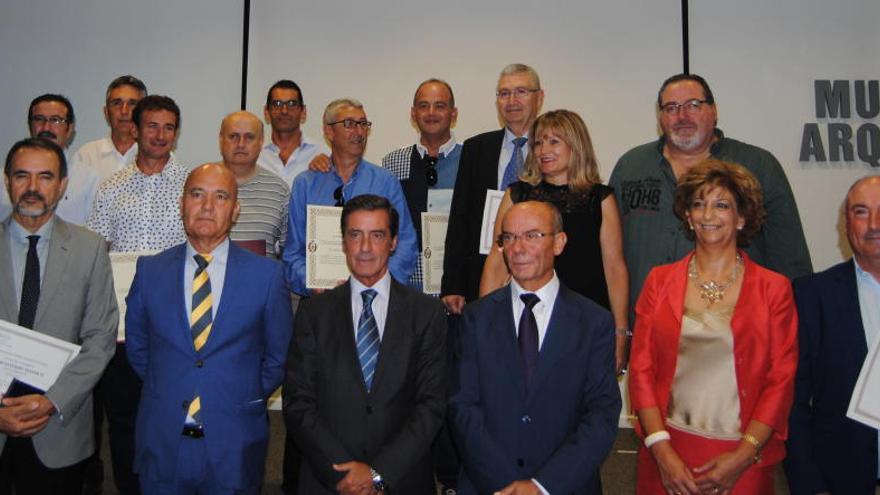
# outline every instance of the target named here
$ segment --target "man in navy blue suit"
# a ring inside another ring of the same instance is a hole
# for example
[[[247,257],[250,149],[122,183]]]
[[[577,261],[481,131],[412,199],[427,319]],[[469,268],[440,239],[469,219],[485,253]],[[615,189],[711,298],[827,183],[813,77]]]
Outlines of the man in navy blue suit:
[[[505,216],[498,242],[512,277],[510,284],[465,307],[457,353],[458,360],[449,407],[454,436],[461,451],[464,470],[458,486],[459,494],[499,492],[504,495],[541,494],[602,494],[598,471],[614,441],[621,404],[614,366],[614,326],[610,313],[560,284],[553,267],[554,259],[567,243],[559,212],[549,203],[525,202],[514,205]]]
[[[128,360],[144,383],[136,422],[135,465],[143,493],[206,494],[258,493],[264,470],[268,438],[266,400],[283,379],[285,358],[292,331],[292,313],[280,263],[252,254],[230,242],[227,234],[239,211],[235,176],[220,164],[205,164],[191,172],[186,181],[180,206],[187,242],[155,255],[139,259],[135,278],[127,299],[126,330]]]
[[[795,399],[789,422],[788,455],[784,465],[792,494],[874,494],[880,479],[878,463],[878,430],[850,419],[846,415],[854,388],[869,349],[880,335],[880,175],[861,178],[852,185],[847,195],[845,210],[847,236],[854,258],[819,273],[796,280],[794,289],[799,316],[799,362],[796,380]]]

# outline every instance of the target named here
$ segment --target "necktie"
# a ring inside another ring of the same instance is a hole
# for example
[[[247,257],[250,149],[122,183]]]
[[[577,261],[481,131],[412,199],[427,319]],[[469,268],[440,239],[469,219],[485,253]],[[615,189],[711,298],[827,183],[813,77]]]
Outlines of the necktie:
[[[521,314],[519,324],[518,342],[522,364],[526,380],[526,385],[527,391],[530,391],[534,374],[537,364],[539,347],[538,326],[533,312],[533,308],[540,300],[538,296],[532,293],[527,293],[519,296],[525,305]]]
[[[192,287],[192,300],[190,322],[194,347],[197,352],[204,346],[210,333],[212,325],[212,300],[210,280],[206,268],[212,259],[212,255],[204,254],[197,254],[193,256],[198,266],[195,272]],[[196,423],[200,423],[199,417],[200,407],[200,398],[197,392],[188,409],[188,423],[190,418]]]
[[[34,323],[35,315],[40,294],[40,264],[37,252],[37,246],[40,236],[31,234],[28,238],[29,244],[23,280],[19,313],[18,324],[23,327],[32,328]]]
[[[363,303],[363,309],[358,321],[358,326],[356,339],[358,356],[364,379],[367,390],[370,391],[376,365],[379,349],[379,336],[378,327],[372,309],[372,302],[377,294],[376,290],[368,289],[361,292]]]
[[[517,177],[523,166],[523,159],[522,148],[528,140],[524,137],[518,137],[513,140],[514,148],[512,156],[505,169],[500,190],[505,191],[513,182],[517,181]]]

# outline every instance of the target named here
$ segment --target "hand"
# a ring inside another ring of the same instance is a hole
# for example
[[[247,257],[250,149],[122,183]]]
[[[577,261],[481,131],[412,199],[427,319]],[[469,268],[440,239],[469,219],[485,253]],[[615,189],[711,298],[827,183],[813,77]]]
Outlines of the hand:
[[[517,480],[495,493],[495,495],[542,495],[540,490],[536,484],[530,480]]]
[[[442,297],[441,300],[446,307],[448,312],[451,314],[461,314],[463,307],[465,304],[465,300],[464,296],[451,294],[453,295],[447,295]]]
[[[51,401],[41,395],[28,395],[20,397],[3,398],[2,403],[4,407],[0,408],[0,430],[10,436],[15,437],[30,437],[42,430],[47,424],[51,415],[55,412],[55,408]]]
[[[664,489],[670,494],[693,495],[698,495],[701,493],[690,470],[684,463],[671,446],[669,441],[662,441],[651,446],[651,452],[655,459],[659,468]]]
[[[370,495],[375,492],[371,473],[371,468],[367,464],[355,461],[331,465],[335,471],[347,473],[343,479],[337,483],[335,489],[343,495]]]
[[[326,154],[320,153],[313,158],[308,165],[308,169],[314,171],[325,173],[330,170],[330,159]]]
[[[721,454],[703,465],[694,469],[694,473],[698,475],[696,482],[703,494],[728,494],[738,479],[753,463],[753,452],[749,446]]]

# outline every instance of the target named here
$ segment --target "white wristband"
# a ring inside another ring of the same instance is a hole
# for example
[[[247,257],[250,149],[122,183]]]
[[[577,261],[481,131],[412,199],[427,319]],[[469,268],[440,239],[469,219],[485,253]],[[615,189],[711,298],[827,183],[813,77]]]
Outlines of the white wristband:
[[[650,449],[653,445],[662,441],[670,441],[670,435],[668,431],[664,430],[659,430],[649,435],[645,438],[644,443],[646,448]]]

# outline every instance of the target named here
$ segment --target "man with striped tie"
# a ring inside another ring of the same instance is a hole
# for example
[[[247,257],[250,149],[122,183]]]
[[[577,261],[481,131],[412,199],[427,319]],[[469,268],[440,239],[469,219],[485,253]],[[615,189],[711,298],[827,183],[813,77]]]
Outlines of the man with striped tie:
[[[135,470],[139,475],[143,493],[208,494],[258,494],[264,469],[268,435],[266,400],[283,379],[284,359],[292,331],[291,309],[280,263],[253,254],[229,242],[228,233],[239,211],[235,176],[221,164],[206,164],[191,171],[184,187],[180,210],[188,241],[154,256],[140,258],[133,284],[126,301],[127,354],[133,369],[144,381],[137,419],[135,441]]]
[[[398,214],[385,197],[366,194],[349,199],[343,207],[341,222],[344,252],[351,275],[349,281],[323,294],[302,301],[297,312],[295,338],[291,344],[284,387],[284,415],[288,431],[292,431],[306,461],[300,467],[299,494],[373,494],[377,493],[426,494],[435,493],[430,446],[444,418],[446,395],[445,314],[441,303],[394,280],[388,272],[388,260],[397,245]]]

